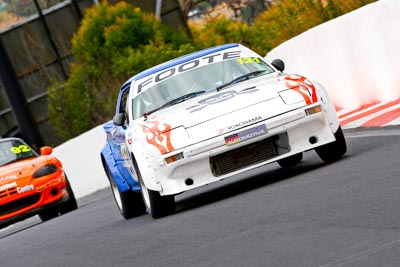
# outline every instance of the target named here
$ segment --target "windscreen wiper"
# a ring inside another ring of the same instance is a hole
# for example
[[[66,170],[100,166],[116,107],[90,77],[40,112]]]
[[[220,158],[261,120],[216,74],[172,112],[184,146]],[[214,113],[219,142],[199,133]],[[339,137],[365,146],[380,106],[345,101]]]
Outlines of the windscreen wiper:
[[[169,101],[161,106],[148,112],[145,112],[143,115],[145,118],[152,113],[170,106],[183,102],[189,99],[197,96],[206,92],[205,90],[201,90],[203,91],[192,92],[179,97]]]
[[[216,88],[217,92],[218,91],[230,85],[234,84],[239,83],[246,80],[259,76],[262,74],[263,74],[268,70],[258,70],[260,71],[256,71],[248,73],[244,75],[238,77],[227,83],[221,85]]]

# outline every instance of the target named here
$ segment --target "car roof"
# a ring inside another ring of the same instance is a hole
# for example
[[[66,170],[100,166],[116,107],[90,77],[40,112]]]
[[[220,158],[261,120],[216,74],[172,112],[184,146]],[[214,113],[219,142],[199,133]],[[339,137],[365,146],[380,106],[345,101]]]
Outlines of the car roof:
[[[21,142],[25,143],[22,139],[15,137],[9,137],[5,138],[0,138],[0,142],[5,142],[15,140],[21,141]]]
[[[137,80],[152,74],[171,67],[203,56],[223,50],[228,49],[234,47],[240,46],[240,44],[234,43],[230,43],[232,44],[227,44],[216,46],[191,53],[165,62],[143,71],[133,76],[123,84],[120,90],[121,92],[129,88],[132,81]]]

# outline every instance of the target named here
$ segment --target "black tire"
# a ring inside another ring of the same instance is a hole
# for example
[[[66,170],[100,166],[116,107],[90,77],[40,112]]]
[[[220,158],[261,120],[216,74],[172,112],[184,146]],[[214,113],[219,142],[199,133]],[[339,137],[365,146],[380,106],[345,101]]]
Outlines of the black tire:
[[[129,190],[125,192],[121,192],[119,189],[110,173],[107,167],[107,174],[110,184],[114,199],[121,214],[125,219],[130,219],[142,215],[146,213],[146,209],[140,192],[134,192]]]
[[[346,153],[347,149],[346,141],[342,130],[340,126],[339,127],[335,134],[334,134],[336,139],[335,141],[316,148],[315,149],[316,152],[321,159],[322,160],[327,163],[333,162],[339,159]]]
[[[278,163],[281,167],[286,168],[293,166],[299,163],[300,163],[303,158],[303,154],[301,151],[300,153],[292,155],[292,156],[278,160]]]
[[[66,177],[66,189],[68,193],[69,197],[69,199],[65,202],[56,206],[51,207],[39,213],[39,216],[42,221],[43,222],[47,221],[59,216],[60,215],[65,214],[72,211],[77,209],[78,207],[77,202],[75,197],[71,186],[68,179]]]
[[[174,213],[176,208],[174,196],[172,195],[165,196],[161,196],[159,192],[148,189],[144,184],[141,177],[139,179],[140,181],[141,191],[144,201],[144,202],[147,207],[149,213],[150,213],[151,217],[155,219],[167,216]]]
[[[174,213],[176,208],[175,200],[173,195],[161,196],[159,192],[148,189],[143,182],[141,174],[137,164],[135,160],[133,160],[135,171],[138,177],[141,189],[141,192],[144,203],[148,210],[148,211],[152,218],[157,219]]]
[[[42,222],[48,221],[56,217],[58,217],[59,213],[59,211],[58,206],[53,206],[55,207],[48,208],[45,210],[39,213],[39,218],[40,218]]]
[[[65,202],[59,206],[60,215],[61,214],[65,214],[72,211],[77,209],[78,207],[76,199],[74,193],[70,184],[69,180],[66,177],[67,182],[66,189],[68,193],[69,197],[69,199]]]

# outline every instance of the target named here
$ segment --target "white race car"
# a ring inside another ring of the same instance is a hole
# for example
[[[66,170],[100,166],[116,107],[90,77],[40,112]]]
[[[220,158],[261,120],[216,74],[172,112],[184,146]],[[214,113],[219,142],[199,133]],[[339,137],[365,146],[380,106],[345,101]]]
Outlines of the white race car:
[[[127,81],[121,88],[117,105],[117,112],[113,120],[114,126],[123,133],[124,142],[121,146],[121,155],[126,160],[124,164],[132,177],[132,182],[114,183],[114,190],[122,188],[128,184],[139,183],[144,203],[153,218],[158,218],[173,213],[175,209],[174,196],[185,191],[215,182],[275,161],[282,167],[289,167],[300,162],[305,151],[314,149],[321,159],[326,162],[332,162],[342,157],[346,152],[346,142],[333,104],[324,87],[301,76],[283,74],[284,64],[281,60],[275,60],[270,64],[262,57],[253,51],[239,44],[225,44],[196,52],[161,64],[138,74]],[[115,197],[122,213],[132,205],[116,191]]]

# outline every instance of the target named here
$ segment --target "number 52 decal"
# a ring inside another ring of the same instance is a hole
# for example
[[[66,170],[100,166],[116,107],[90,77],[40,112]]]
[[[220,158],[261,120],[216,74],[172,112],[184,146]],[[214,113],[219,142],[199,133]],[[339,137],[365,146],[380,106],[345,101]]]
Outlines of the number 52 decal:
[[[9,148],[11,149],[9,150],[15,154],[23,153],[25,152],[29,152],[32,150],[26,145],[20,145],[18,146]]]

